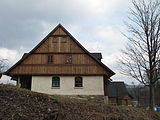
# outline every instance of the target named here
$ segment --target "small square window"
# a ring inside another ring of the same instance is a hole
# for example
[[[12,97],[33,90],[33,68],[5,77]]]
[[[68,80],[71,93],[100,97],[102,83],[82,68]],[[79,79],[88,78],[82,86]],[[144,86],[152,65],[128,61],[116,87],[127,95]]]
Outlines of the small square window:
[[[48,55],[48,63],[53,63],[53,56],[52,55]]]
[[[75,77],[75,87],[83,87],[83,81],[82,77]]]
[[[71,64],[72,62],[72,55],[66,55],[66,64]]]
[[[52,87],[60,87],[60,78],[58,77],[52,77]]]

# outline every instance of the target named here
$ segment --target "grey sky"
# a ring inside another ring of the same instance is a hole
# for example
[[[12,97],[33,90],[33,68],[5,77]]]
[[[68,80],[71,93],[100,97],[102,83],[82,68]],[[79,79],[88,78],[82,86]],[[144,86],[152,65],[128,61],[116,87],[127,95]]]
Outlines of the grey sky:
[[[9,65],[14,64],[22,56],[24,52],[28,52],[46,36],[57,24],[61,23],[81,44],[91,52],[102,52],[103,58],[103,62],[117,73],[113,78],[115,80],[123,80],[127,81],[128,78],[120,75],[119,72],[116,61],[116,56],[119,56],[120,52],[120,49],[123,49],[126,42],[126,38],[121,34],[125,29],[123,21],[127,19],[127,13],[129,9],[130,4],[130,0],[84,0],[86,1],[80,0],[1,0],[0,3],[0,57],[4,58],[9,59]],[[128,80],[128,83],[132,82]]]

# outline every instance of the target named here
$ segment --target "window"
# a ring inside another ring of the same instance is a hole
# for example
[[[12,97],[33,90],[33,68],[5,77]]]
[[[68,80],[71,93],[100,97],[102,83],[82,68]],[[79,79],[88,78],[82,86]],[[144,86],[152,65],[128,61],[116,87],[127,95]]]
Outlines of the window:
[[[83,87],[83,81],[82,77],[75,77],[75,87]]]
[[[70,55],[66,55],[66,64],[71,64],[72,62],[72,56]]]
[[[48,63],[53,63],[53,56],[52,55],[48,55]]]
[[[60,78],[58,77],[52,77],[52,87],[60,87]]]

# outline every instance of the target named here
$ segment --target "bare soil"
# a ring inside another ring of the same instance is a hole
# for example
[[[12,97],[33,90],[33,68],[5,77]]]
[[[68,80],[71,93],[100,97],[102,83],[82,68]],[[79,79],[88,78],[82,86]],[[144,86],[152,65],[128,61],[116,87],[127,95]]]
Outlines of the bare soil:
[[[42,94],[23,89],[15,87],[15,86],[1,84],[0,87],[0,120],[160,120],[160,117],[156,112],[148,111],[141,109],[131,107],[119,106],[107,106],[103,104],[86,102],[78,100],[66,98],[66,100],[64,96],[63,98],[55,96],[51,96],[44,94]]]

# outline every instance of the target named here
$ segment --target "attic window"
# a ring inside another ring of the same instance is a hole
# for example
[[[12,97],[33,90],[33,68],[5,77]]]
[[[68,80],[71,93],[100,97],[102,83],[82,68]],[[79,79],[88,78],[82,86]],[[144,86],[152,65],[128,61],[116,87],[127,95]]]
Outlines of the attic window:
[[[75,77],[75,87],[83,87],[83,81],[82,77]]]
[[[52,55],[48,55],[48,63],[53,63],[53,56]]]
[[[66,55],[66,64],[71,64],[72,62],[72,55]]]

